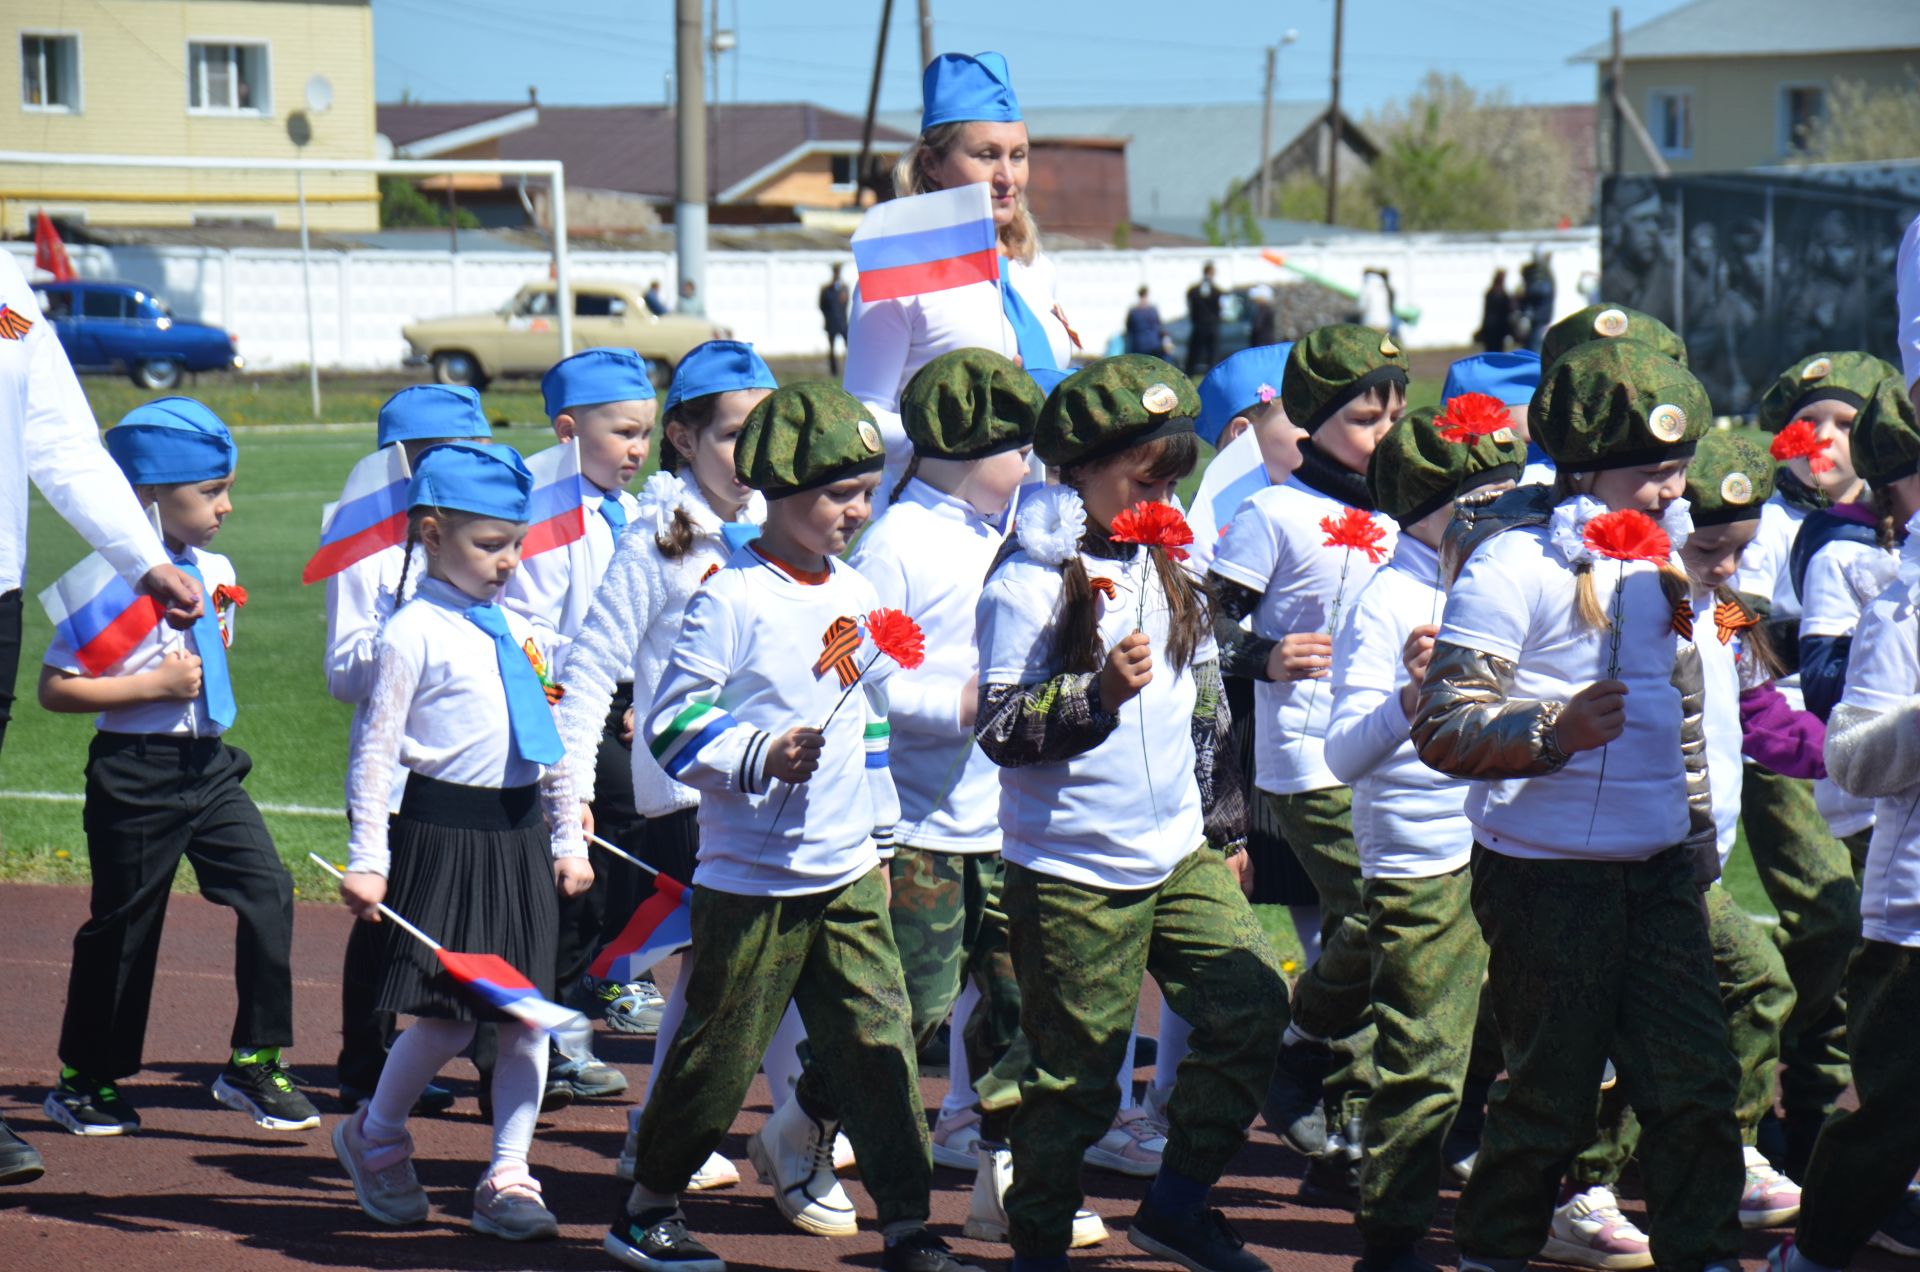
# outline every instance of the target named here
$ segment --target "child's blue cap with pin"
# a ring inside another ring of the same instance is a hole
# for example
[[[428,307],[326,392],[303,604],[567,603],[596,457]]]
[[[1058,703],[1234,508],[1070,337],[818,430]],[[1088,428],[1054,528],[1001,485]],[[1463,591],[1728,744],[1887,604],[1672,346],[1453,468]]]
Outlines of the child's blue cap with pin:
[[[429,448],[418,458],[408,489],[408,509],[422,508],[454,510],[514,522],[528,522],[534,480],[518,452],[508,446],[485,443],[451,442]]]
[[[767,364],[747,341],[715,340],[696,346],[678,363],[662,410],[670,410],[679,403],[720,393],[758,389],[772,390],[780,387]]]
[[[410,386],[393,395],[381,406],[377,419],[377,444],[381,447],[397,442],[431,439],[491,439],[491,428],[482,409],[478,392],[470,387],[432,384]]]
[[[920,131],[924,134],[938,125],[955,122],[1017,122],[1023,120],[1005,57],[997,52],[982,52],[975,55],[948,53],[935,58],[923,71],[923,112]]]
[[[1251,408],[1279,397],[1292,342],[1253,347],[1236,352],[1214,366],[1197,388],[1202,410],[1194,423],[1195,433],[1211,446],[1218,446],[1221,434],[1232,419]]]
[[[546,412],[550,419],[571,408],[617,402],[654,400],[656,395],[645,360],[634,350],[617,348],[593,348],[578,353],[555,364],[543,376],[541,386]]]
[[[1443,387],[1442,404],[1466,393],[1480,393],[1494,397],[1507,406],[1530,404],[1541,380],[1542,362],[1539,354],[1522,350],[1509,352],[1489,352],[1461,359],[1451,364]]]
[[[200,402],[186,397],[166,397],[137,406],[105,434],[105,447],[132,484],[182,484],[222,479],[234,471],[238,451],[228,429],[215,413]]]

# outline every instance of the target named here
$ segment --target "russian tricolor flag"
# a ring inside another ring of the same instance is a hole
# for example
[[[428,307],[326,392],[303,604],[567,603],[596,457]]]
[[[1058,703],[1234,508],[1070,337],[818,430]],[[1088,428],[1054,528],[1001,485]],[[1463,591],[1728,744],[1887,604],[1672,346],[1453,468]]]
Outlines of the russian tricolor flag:
[[[340,498],[322,532],[320,547],[302,570],[302,583],[310,584],[331,576],[387,547],[403,545],[407,531],[407,495],[410,473],[403,444],[396,442],[362,458],[349,474]]]
[[[877,205],[867,211],[851,240],[861,299],[876,301],[944,290],[979,282],[998,282],[1001,275],[989,185],[977,184],[897,199]]]
[[[563,1007],[545,998],[511,965],[497,955],[459,953],[436,947],[436,957],[451,976],[481,1003],[532,1025],[558,1033],[576,1029],[585,1023],[581,1013]]]
[[[579,464],[577,440],[553,445],[527,458],[525,462],[534,479],[530,502],[529,527],[521,552],[522,560],[581,539],[585,533],[585,485]]]
[[[159,601],[133,590],[103,557],[94,552],[40,593],[40,600],[59,636],[75,651],[77,662],[90,675],[99,677],[125,657],[158,625],[163,611]]]
[[[692,944],[690,897],[685,885],[664,874],[654,874],[654,892],[636,910],[616,939],[604,948],[588,970],[595,979],[626,982],[640,979],[661,959]]]

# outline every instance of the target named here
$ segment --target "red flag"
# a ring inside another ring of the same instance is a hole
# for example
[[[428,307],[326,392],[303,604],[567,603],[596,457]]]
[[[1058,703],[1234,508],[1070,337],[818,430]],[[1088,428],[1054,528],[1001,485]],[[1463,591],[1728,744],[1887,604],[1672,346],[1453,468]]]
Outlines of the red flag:
[[[35,245],[35,268],[51,274],[55,282],[71,282],[76,276],[65,246],[51,220],[42,210],[36,216],[34,237]]]

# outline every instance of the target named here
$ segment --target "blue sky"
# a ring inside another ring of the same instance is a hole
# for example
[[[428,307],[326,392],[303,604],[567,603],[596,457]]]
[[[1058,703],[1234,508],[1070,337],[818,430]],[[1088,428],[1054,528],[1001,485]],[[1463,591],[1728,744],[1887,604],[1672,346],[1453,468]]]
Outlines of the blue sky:
[[[1278,96],[1284,100],[1326,100],[1332,37],[1333,0],[932,0],[937,50],[999,49],[1008,56],[1022,100],[1035,105],[1252,101],[1260,95],[1265,46],[1293,28],[1300,38],[1281,53]],[[425,101],[522,100],[532,85],[546,104],[661,102],[673,57],[673,0],[373,0],[379,100],[395,100],[404,90]],[[1566,58],[1607,36],[1607,6],[1591,0],[1347,0],[1343,94],[1359,114],[1407,94],[1430,69],[1457,72],[1478,87],[1503,88],[1518,102],[1591,101],[1594,69]],[[738,49],[721,58],[720,100],[809,101],[855,114],[864,109],[881,0],[718,0],[721,25],[737,31]],[[881,108],[917,109],[919,60],[916,0],[896,0]],[[1619,0],[1626,28],[1678,7],[1683,0]]]

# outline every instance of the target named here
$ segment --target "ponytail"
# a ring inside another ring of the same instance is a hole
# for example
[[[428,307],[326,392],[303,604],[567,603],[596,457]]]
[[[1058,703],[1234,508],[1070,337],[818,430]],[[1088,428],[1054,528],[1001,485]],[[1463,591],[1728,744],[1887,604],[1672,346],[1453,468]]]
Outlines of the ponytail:
[[[919,467],[921,457],[917,449],[911,456],[901,476],[893,488],[889,497],[889,504],[897,502],[902,492],[916,475]]]
[[[663,558],[670,560],[679,560],[690,550],[696,535],[696,530],[684,507],[675,507],[668,530],[655,534],[656,545]]]
[[[1575,609],[1577,618],[1584,626],[1600,631],[1609,631],[1612,624],[1606,609],[1599,601],[1591,561],[1575,565],[1576,583]],[[1670,563],[1662,563],[1659,572],[1659,585],[1671,612],[1677,614],[1689,605],[1692,586],[1686,575]]]
[[[1721,583],[1714,590],[1715,606],[1727,604],[1735,605],[1746,618],[1753,620],[1750,625],[1743,628],[1741,638],[1747,651],[1767,680],[1775,679],[1788,672],[1768,633],[1768,624],[1761,621],[1744,599],[1730,586]]]
[[[1886,487],[1875,487],[1872,491],[1872,507],[1877,519],[1876,528],[1878,546],[1883,550],[1892,551],[1899,549],[1901,523],[1891,489]]]
[[[394,607],[396,611],[405,603],[405,592],[414,550],[420,544],[419,523],[419,515],[409,515],[407,533],[403,547],[403,565],[396,589]]]

